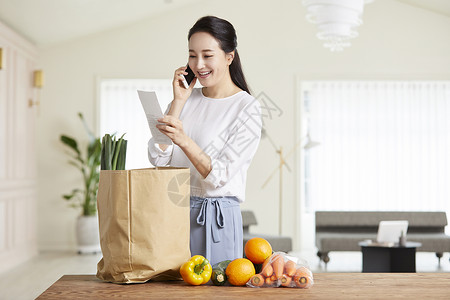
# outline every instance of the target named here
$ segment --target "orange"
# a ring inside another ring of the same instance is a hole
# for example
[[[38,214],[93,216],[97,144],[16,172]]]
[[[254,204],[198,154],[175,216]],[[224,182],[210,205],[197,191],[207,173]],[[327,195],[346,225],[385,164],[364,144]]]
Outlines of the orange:
[[[272,253],[272,248],[269,242],[265,239],[256,237],[249,240],[246,244],[244,249],[245,253],[245,255],[249,260],[255,264],[262,264]]]
[[[226,271],[227,278],[229,283],[236,286],[244,286],[247,282],[255,273],[255,269],[253,264],[250,260],[243,258],[239,258],[234,260],[227,266]]]

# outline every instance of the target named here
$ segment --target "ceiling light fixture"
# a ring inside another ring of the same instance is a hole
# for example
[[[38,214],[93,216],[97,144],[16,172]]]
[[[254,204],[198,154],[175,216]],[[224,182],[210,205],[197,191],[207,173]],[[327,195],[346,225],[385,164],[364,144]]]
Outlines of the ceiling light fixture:
[[[350,46],[350,39],[356,38],[358,35],[356,28],[362,24],[362,17],[364,5],[373,1],[374,0],[303,0],[303,4],[307,9],[306,19],[310,22],[317,25],[319,32],[316,34],[319,39],[324,41],[324,47],[329,48],[332,52],[341,51],[346,47]]]

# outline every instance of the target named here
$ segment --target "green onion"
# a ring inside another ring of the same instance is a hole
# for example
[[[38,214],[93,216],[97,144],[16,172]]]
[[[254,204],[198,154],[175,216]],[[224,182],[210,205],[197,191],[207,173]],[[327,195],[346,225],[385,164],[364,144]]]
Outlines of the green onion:
[[[102,140],[101,165],[102,170],[125,170],[126,155],[126,151],[127,141],[123,139],[124,133],[117,141],[115,135],[111,136],[110,134],[105,134]]]

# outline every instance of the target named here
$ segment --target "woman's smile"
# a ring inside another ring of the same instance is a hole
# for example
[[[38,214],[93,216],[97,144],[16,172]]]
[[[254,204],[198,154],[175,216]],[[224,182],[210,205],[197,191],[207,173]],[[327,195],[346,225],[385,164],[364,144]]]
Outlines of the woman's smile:
[[[204,79],[208,77],[212,72],[213,71],[198,71],[199,78]]]

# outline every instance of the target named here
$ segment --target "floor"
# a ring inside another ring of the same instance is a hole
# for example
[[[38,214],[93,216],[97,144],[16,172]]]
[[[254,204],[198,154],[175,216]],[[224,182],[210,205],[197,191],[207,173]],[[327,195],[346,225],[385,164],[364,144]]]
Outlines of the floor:
[[[16,300],[27,299],[34,299],[37,297],[64,274],[96,274],[96,265],[102,254],[78,255],[72,252],[43,252],[43,253],[11,270],[0,274],[0,299],[12,299]],[[361,272],[362,266],[361,257],[361,253],[357,252],[330,252],[330,261],[327,267],[320,263],[314,252],[307,252],[303,253],[290,253],[296,255],[308,261],[313,273],[322,272]],[[417,272],[450,272],[449,254],[447,252],[441,260],[441,265],[438,265],[438,261],[433,253],[422,253],[418,252],[416,259],[416,264]]]

